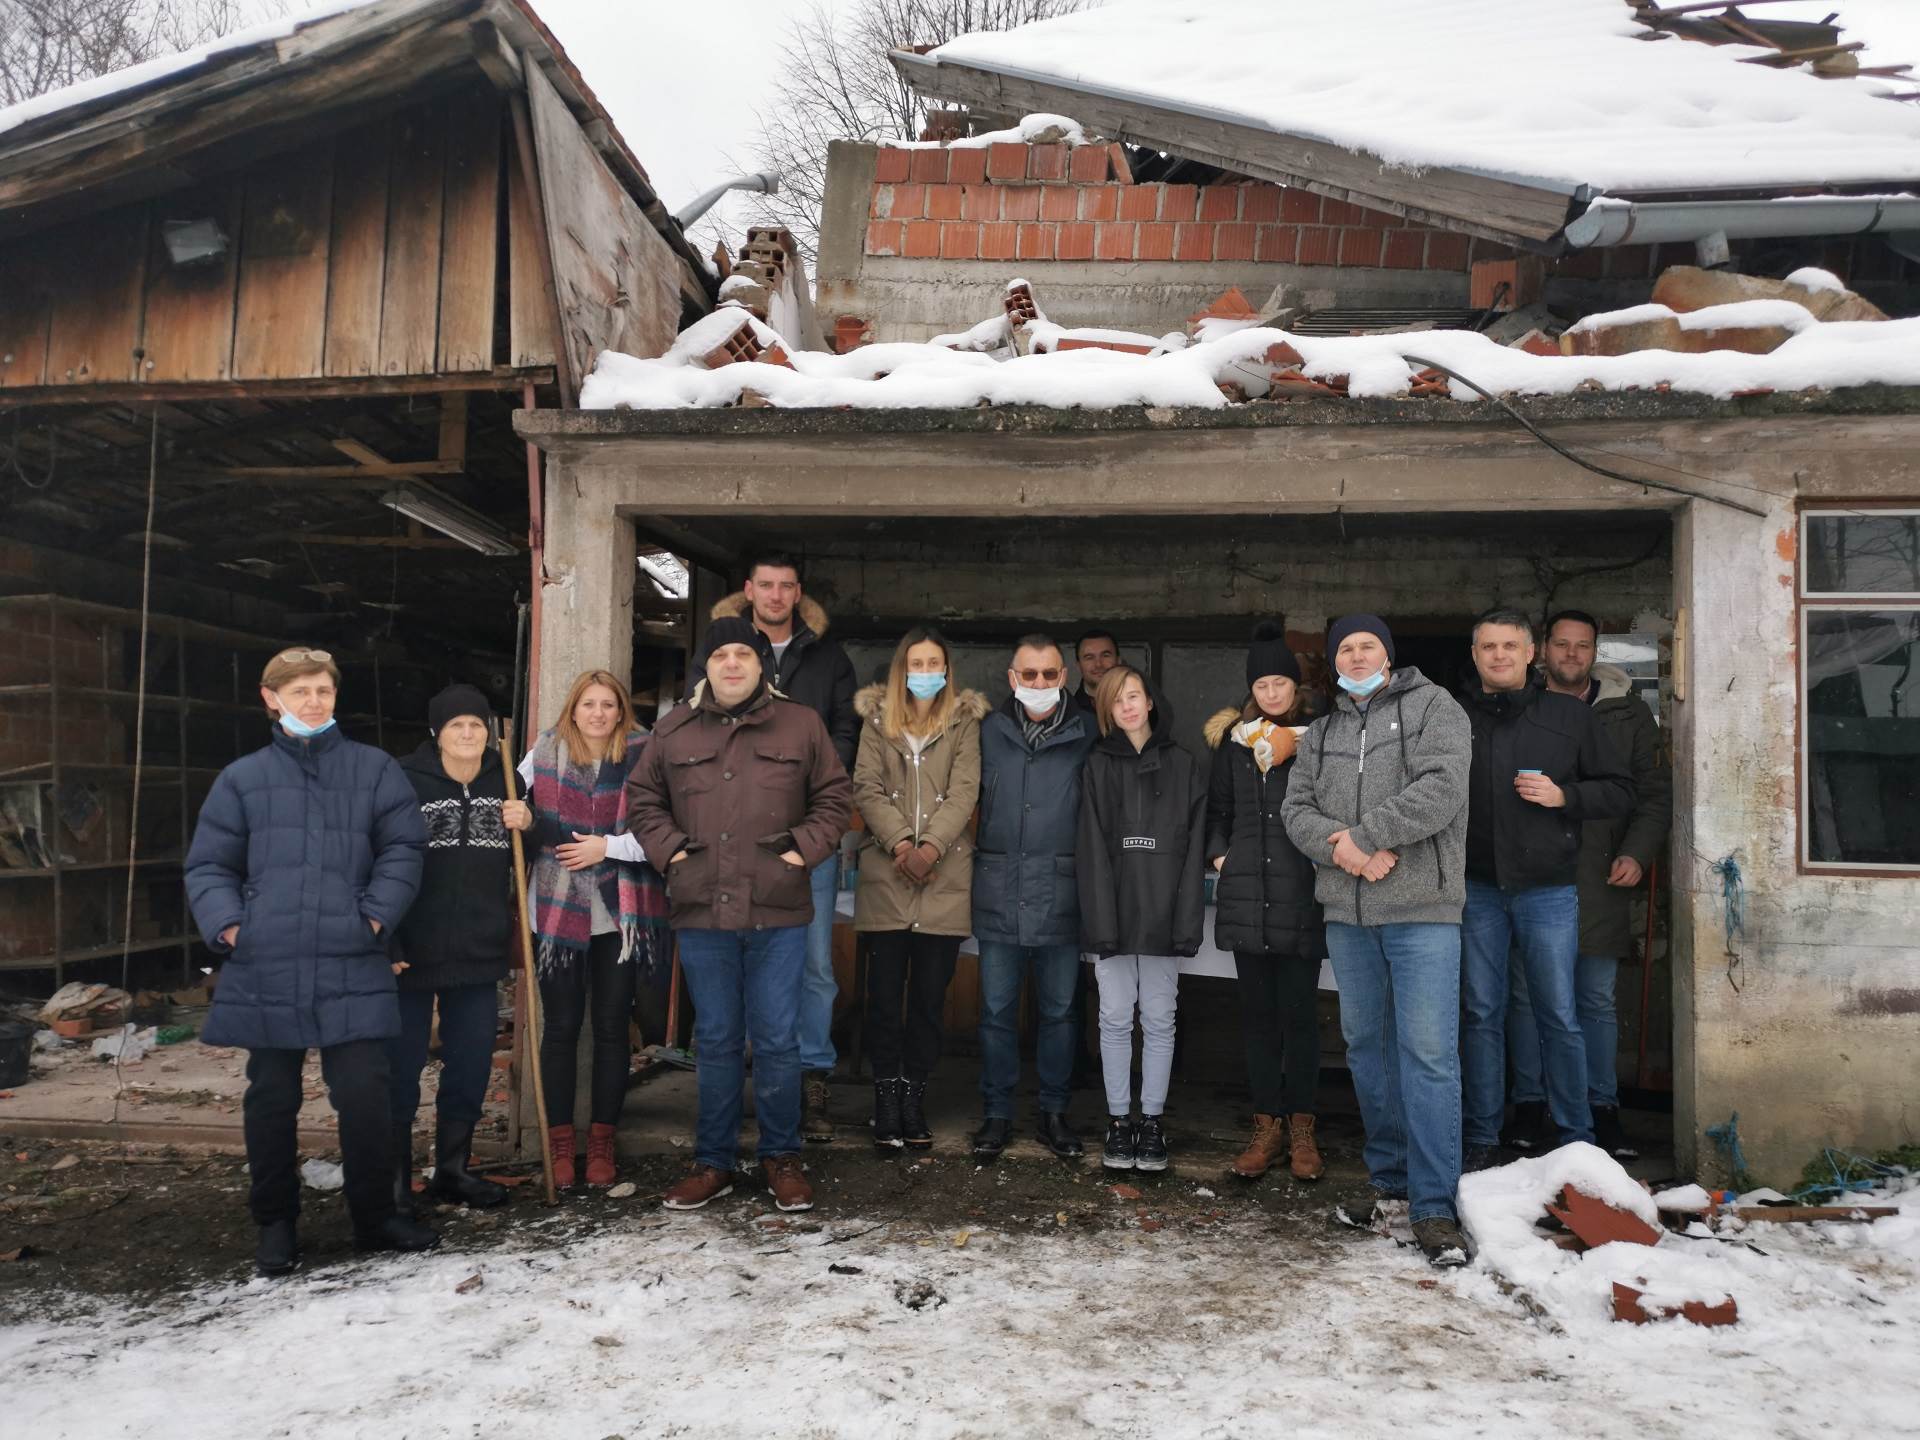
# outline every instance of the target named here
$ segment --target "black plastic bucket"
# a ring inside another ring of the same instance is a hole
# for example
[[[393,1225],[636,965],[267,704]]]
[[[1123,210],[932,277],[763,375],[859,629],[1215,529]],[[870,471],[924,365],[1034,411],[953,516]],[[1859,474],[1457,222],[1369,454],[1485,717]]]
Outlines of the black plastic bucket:
[[[17,1022],[0,1022],[0,1089],[11,1088],[26,1083],[30,1076],[30,1057],[32,1053],[34,1026]]]

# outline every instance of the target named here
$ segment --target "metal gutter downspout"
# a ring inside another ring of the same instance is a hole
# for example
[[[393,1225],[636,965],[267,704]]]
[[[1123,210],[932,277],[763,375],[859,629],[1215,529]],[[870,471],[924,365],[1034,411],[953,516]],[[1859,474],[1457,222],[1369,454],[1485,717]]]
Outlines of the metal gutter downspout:
[[[1633,244],[1692,242],[1720,234],[1729,239],[1920,232],[1920,196],[1884,195],[1662,202],[1634,202],[1600,198],[1565,227],[1564,236],[1569,249],[1578,250]]]

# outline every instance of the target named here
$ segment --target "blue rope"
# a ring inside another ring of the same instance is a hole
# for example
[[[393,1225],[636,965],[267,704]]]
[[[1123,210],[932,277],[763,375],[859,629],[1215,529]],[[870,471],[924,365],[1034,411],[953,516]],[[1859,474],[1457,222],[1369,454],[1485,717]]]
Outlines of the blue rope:
[[[1743,1184],[1747,1169],[1737,1129],[1738,1112],[1734,1111],[1727,1122],[1707,1128],[1705,1134],[1726,1155],[1732,1177],[1736,1184]]]
[[[1720,878],[1726,946],[1730,953],[1733,949],[1735,938],[1744,933],[1744,883],[1736,851],[1709,865],[1710,871]]]
[[[1865,1192],[1878,1188],[1884,1181],[1904,1173],[1899,1167],[1882,1164],[1868,1157],[1827,1147],[1820,1158],[1832,1172],[1832,1183],[1809,1184],[1794,1192],[1792,1198],[1802,1200]],[[1849,1172],[1866,1171],[1861,1178],[1849,1178]]]

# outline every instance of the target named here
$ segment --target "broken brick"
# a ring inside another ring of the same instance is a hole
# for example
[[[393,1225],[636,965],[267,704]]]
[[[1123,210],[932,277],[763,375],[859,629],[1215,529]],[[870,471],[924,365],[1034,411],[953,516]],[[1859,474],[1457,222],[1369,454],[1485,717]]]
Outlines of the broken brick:
[[[1660,1231],[1638,1216],[1568,1185],[1562,1189],[1560,1206],[1548,1205],[1547,1211],[1591,1249],[1614,1241],[1652,1246],[1659,1242]]]
[[[1612,1288],[1614,1320],[1628,1323],[1645,1324],[1678,1316],[1696,1325],[1704,1327],[1722,1327],[1737,1324],[1737,1302],[1731,1296],[1712,1306],[1701,1300],[1687,1300],[1677,1307],[1669,1305],[1649,1305],[1645,1299],[1644,1292],[1633,1286],[1614,1281]]]
[[[1257,313],[1238,286],[1231,286],[1206,307],[1186,318],[1190,326],[1208,318],[1251,318]]]

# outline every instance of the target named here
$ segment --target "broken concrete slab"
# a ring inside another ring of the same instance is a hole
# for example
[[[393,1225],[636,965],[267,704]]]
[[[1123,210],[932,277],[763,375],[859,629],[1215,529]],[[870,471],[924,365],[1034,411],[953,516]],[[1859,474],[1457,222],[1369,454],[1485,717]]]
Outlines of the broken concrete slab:
[[[1661,273],[1653,288],[1651,300],[1677,312],[1686,313],[1718,305],[1758,299],[1782,299],[1801,304],[1822,322],[1849,321],[1879,321],[1889,318],[1879,308],[1847,288],[1835,277],[1816,271],[1795,272],[1813,283],[1802,284],[1790,279],[1777,279],[1688,266],[1672,266]]]

